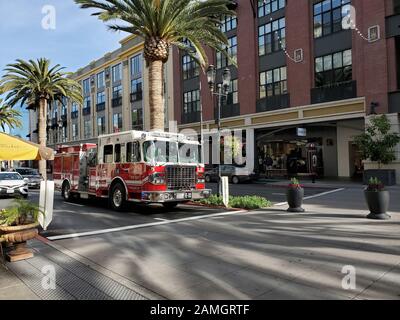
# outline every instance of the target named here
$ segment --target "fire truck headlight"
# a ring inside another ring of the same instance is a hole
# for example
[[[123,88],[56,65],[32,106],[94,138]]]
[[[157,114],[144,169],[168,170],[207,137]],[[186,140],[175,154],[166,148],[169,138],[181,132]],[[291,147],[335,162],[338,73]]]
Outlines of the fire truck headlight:
[[[149,182],[156,185],[160,185],[165,184],[165,180],[163,176],[162,175],[158,173],[155,173],[149,176]]]

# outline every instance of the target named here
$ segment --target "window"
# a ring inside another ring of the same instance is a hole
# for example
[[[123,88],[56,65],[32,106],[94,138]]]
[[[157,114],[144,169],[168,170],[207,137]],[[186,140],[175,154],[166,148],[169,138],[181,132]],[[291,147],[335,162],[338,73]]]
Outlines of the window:
[[[84,100],[83,108],[90,108],[91,106],[91,98],[89,97],[85,97]]]
[[[89,78],[82,81],[84,82],[82,84],[84,96],[90,95],[90,80]]]
[[[286,47],[285,29],[285,17],[280,19],[276,20],[266,24],[259,27],[259,33],[258,37],[259,47],[259,54],[260,56],[281,50]]]
[[[238,97],[238,81],[239,80],[235,79],[231,81],[229,93],[227,99],[227,104],[229,105],[236,104],[239,102]]]
[[[287,70],[286,66],[260,73],[260,99],[267,97],[277,96],[278,95],[287,94]]]
[[[237,61],[237,38],[235,35],[234,37],[228,38],[229,48],[228,46],[227,52],[229,56],[232,60]],[[218,69],[223,68],[229,65],[230,65],[228,58],[225,54],[221,52],[217,52],[216,57],[217,63],[217,67]]]
[[[400,14],[400,0],[393,0],[393,8],[394,14]]]
[[[182,61],[183,79],[185,80],[193,78],[199,75],[199,68],[197,64],[194,59],[190,56],[189,55],[185,55],[182,57]]]
[[[97,104],[105,103],[106,99],[105,98],[105,93],[104,91],[102,92],[97,93]]]
[[[117,98],[122,97],[122,85],[117,86],[113,87],[113,99]]]
[[[113,161],[113,145],[105,145],[103,151],[104,149],[103,156],[103,162],[106,163],[112,163]]]
[[[67,131],[67,127],[63,126],[65,127],[62,127],[62,142],[67,142],[68,136]]]
[[[286,3],[286,0],[258,0],[258,17],[262,17],[270,14],[285,7]]]
[[[78,112],[78,107],[77,103],[73,103],[72,106],[72,112]]]
[[[101,135],[106,133],[105,122],[105,118],[103,115],[102,117],[98,117],[97,119],[98,135]]]
[[[188,113],[194,113],[200,111],[200,91],[198,90],[188,92],[184,93],[184,102],[183,113],[187,114]]]
[[[136,56],[135,55],[132,59],[131,57],[131,74],[132,76],[139,75],[142,73],[142,55],[140,54]]]
[[[105,74],[106,73],[102,72],[98,74],[97,75],[97,88],[104,88],[105,84]]]
[[[328,86],[337,83],[347,82],[352,80],[352,53],[351,49],[345,51],[332,54],[321,57],[317,57],[315,60],[315,86],[317,87]]]
[[[72,126],[72,138],[74,141],[78,140],[79,136],[78,138],[79,133],[78,129],[79,129],[77,124],[75,123],[73,123]]]
[[[91,138],[92,135],[91,130],[91,120],[85,120],[84,123],[84,138],[87,139]]]
[[[115,113],[117,114],[113,114],[113,133],[120,132],[122,128],[122,114],[120,113]]]
[[[142,80],[143,79],[139,78],[131,81],[131,102],[139,101],[142,100]]]
[[[127,144],[126,161],[128,163],[132,163],[139,162],[141,161],[141,157],[140,146],[139,142],[131,142]]]
[[[67,106],[66,105],[62,105],[61,111],[61,115],[64,116],[68,115],[67,114]]]
[[[233,16],[226,16],[222,18],[221,23],[222,21],[221,30],[223,32],[227,32],[229,31],[237,28],[237,17]]]
[[[114,83],[122,80],[122,64],[115,65],[117,66],[112,67],[112,80]]]
[[[121,144],[116,144],[115,147],[115,155],[114,160],[115,158],[114,162],[116,163],[120,163],[122,162],[121,159],[122,161],[121,154]]]
[[[313,8],[314,16],[314,38],[319,38],[342,30],[342,21],[344,17],[348,15],[350,0],[325,0],[318,3],[314,4]]]
[[[143,112],[141,108],[140,109],[136,109],[132,110],[132,126],[133,128],[138,127],[142,125],[143,125]]]

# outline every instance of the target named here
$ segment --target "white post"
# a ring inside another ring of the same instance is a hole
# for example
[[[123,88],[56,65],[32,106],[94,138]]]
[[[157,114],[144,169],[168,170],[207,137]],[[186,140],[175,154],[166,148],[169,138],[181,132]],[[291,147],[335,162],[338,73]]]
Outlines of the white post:
[[[223,202],[226,208],[227,207],[229,206],[229,182],[228,177],[224,176],[225,177],[221,177],[222,194]]]
[[[40,191],[39,206],[40,210],[45,214],[40,214],[38,219],[40,224],[43,228],[44,230],[48,230],[47,229],[52,220],[53,215],[54,197],[54,181],[50,181],[46,180],[48,181],[42,181],[41,184]]]

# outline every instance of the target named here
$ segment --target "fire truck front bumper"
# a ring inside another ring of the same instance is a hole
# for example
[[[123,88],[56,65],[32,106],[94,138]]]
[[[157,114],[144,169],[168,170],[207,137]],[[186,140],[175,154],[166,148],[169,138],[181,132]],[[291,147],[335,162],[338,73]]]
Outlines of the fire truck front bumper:
[[[180,191],[168,191],[162,192],[150,191],[146,191],[142,192],[141,200],[145,202],[152,203],[180,202],[186,202],[195,200],[199,200],[211,197],[211,190],[207,189],[202,190]]]

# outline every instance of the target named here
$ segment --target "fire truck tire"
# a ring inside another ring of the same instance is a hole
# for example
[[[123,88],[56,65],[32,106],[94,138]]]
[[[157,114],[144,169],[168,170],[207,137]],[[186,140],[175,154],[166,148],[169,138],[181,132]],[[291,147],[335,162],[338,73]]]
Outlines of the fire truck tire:
[[[71,190],[70,185],[68,181],[65,181],[62,186],[62,197],[63,197],[65,201],[70,201],[72,197],[71,195],[70,188]]]
[[[121,183],[117,183],[112,187],[109,201],[110,199],[110,205],[112,209],[116,211],[120,211],[123,210],[126,204],[126,192],[124,187]]]
[[[164,208],[167,209],[173,209],[177,207],[179,203],[177,202],[166,202],[168,203],[163,203]]]

